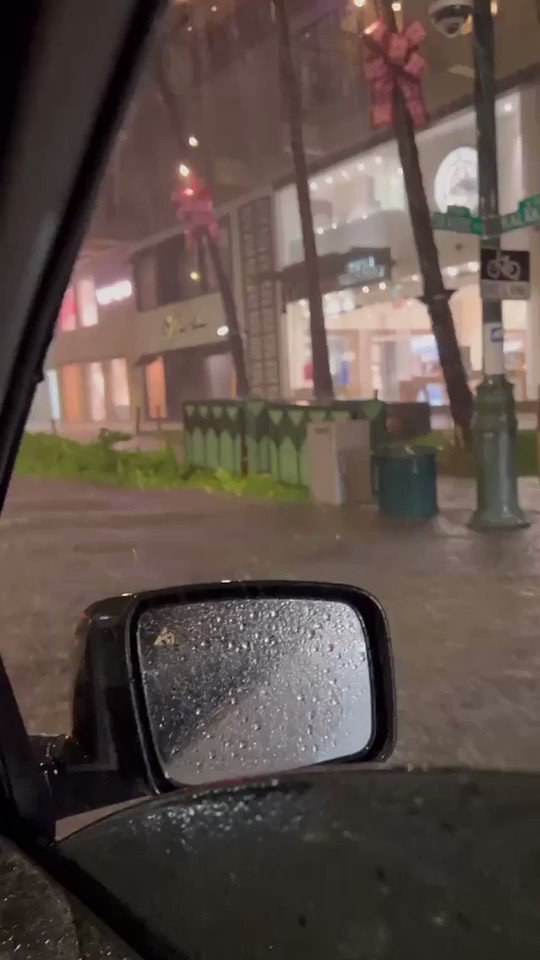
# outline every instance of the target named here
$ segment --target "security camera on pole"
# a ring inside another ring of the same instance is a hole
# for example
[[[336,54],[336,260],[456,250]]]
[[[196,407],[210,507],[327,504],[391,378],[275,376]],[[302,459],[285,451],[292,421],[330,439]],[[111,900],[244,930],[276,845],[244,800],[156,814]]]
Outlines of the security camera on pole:
[[[483,379],[478,388],[475,408],[474,429],[477,464],[477,508],[469,524],[476,529],[517,529],[528,526],[528,520],[519,506],[516,464],[517,419],[512,385],[505,376],[504,341],[501,299],[490,299],[483,291]],[[479,215],[483,223],[481,246],[483,263],[493,257],[497,264],[508,258],[500,252],[500,227],[497,161],[495,94],[494,31],[491,0],[438,0],[429,7],[429,14],[434,26],[447,37],[458,37],[472,14],[473,20],[473,45],[475,72],[475,94],[479,179]]]

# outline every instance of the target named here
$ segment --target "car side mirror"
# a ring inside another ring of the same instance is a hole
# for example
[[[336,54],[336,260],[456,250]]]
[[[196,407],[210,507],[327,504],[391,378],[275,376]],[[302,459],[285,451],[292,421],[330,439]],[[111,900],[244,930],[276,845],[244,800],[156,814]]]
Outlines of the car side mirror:
[[[391,649],[387,622],[379,602],[362,590],[349,586],[295,582],[243,582],[181,587],[103,601],[86,610],[78,631],[78,666],[74,691],[71,750],[81,774],[92,769],[107,774],[107,783],[134,795],[235,778],[265,775],[321,763],[384,760],[392,753],[395,733],[395,708]]]

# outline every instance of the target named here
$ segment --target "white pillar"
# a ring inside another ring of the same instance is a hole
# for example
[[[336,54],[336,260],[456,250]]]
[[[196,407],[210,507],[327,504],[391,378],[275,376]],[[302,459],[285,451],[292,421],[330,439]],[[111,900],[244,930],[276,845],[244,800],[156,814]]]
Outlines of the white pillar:
[[[527,396],[531,399],[537,399],[539,395],[540,377],[540,228],[536,226],[519,232],[518,237],[527,241],[522,246],[530,248],[531,258],[531,298],[528,304],[527,339]],[[523,196],[527,197],[540,193],[540,166],[538,158],[538,145],[540,141],[540,85],[536,85],[520,90],[521,131],[522,149],[522,176]]]

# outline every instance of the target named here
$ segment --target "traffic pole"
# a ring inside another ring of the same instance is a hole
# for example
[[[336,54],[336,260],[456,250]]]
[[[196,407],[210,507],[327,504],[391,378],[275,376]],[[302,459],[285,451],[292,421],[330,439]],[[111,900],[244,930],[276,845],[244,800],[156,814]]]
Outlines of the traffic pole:
[[[516,460],[517,421],[513,386],[505,376],[504,339],[501,301],[482,300],[483,379],[477,390],[473,427],[476,463],[477,507],[468,525],[477,530],[504,529],[520,529],[530,524],[519,505]],[[480,244],[482,248],[494,249],[500,247],[499,198],[498,190],[495,88],[494,24],[490,0],[475,0],[473,19],[473,46],[475,73],[475,96],[479,181],[479,214],[487,226]]]

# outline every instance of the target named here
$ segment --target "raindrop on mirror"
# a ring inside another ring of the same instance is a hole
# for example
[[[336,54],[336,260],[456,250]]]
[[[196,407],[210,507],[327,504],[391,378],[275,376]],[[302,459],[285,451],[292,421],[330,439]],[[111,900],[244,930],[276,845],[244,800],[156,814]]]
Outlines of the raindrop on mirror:
[[[166,775],[179,783],[199,783],[290,769],[358,753],[368,745],[372,730],[371,684],[364,627],[356,611],[345,603],[315,599],[240,598],[196,603],[171,603],[145,610],[138,621],[138,647],[145,699],[157,753]],[[208,750],[208,738],[213,738],[213,750]],[[167,634],[168,644],[156,641]]]

